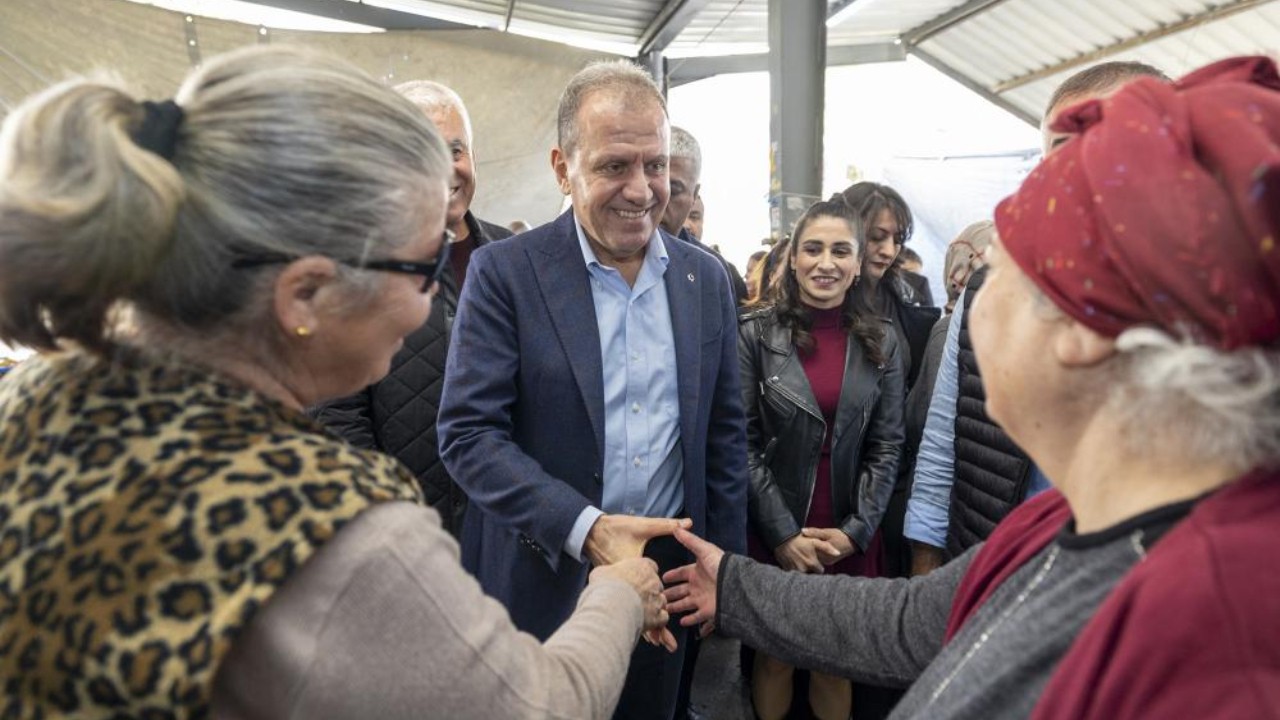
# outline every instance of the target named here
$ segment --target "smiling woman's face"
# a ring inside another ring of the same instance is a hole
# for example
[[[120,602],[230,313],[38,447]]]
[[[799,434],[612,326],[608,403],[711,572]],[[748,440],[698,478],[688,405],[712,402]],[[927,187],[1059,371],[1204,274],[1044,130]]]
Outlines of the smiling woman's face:
[[[844,302],[846,294],[858,276],[860,262],[853,230],[847,221],[838,217],[820,216],[808,221],[797,241],[792,267],[799,287],[801,300],[809,306],[822,309],[838,307]]]

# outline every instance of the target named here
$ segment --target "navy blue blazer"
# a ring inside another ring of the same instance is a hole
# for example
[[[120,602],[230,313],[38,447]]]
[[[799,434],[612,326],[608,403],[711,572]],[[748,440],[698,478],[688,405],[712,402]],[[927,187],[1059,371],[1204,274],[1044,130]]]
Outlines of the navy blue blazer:
[[[544,640],[571,614],[590,568],[564,554],[562,547],[582,509],[601,503],[605,420],[601,346],[590,285],[570,209],[555,221],[509,240],[480,247],[472,256],[453,329],[438,425],[444,464],[470,500],[461,538],[463,565],[479,580],[485,592],[505,604],[518,627]],[[744,416],[738,377],[736,310],[724,271],[713,255],[662,233],[669,259],[665,274],[676,352],[685,511],[696,533],[731,552],[745,551],[747,471]]]

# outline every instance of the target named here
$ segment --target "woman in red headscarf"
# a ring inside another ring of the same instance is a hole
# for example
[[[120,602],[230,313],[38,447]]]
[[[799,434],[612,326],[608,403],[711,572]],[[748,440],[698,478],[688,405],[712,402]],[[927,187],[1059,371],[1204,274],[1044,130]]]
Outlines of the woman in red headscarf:
[[[1024,504],[1004,521],[988,541],[935,572],[908,582],[786,574],[725,553],[687,533],[677,535],[697,556],[696,564],[668,573],[670,609],[691,624],[714,618],[719,629],[792,664],[866,681],[911,686],[894,718],[1280,718],[1280,565],[1269,554],[1280,542],[1280,203],[1280,75],[1269,58],[1240,58],[1217,63],[1173,84],[1138,79],[1107,100],[1091,101],[1066,112],[1058,125],[1080,135],[1046,160],[997,211],[993,267],[973,312],[972,333],[987,387],[987,410],[1052,479],[1057,489]]]

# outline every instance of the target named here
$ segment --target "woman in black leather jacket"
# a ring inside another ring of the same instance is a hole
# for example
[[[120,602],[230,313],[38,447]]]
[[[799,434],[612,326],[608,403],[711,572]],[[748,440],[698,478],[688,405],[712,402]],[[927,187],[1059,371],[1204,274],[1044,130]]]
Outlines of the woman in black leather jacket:
[[[903,439],[903,371],[898,340],[889,323],[868,310],[863,295],[855,291],[864,255],[855,213],[841,200],[814,203],[796,225],[785,271],[767,304],[742,316],[739,343],[744,404],[748,415],[750,541],[753,556],[790,570],[819,573],[825,570],[862,575],[879,575],[879,546],[877,529],[893,488]],[[759,718],[783,718],[792,701],[792,668],[758,652],[753,666],[752,697]],[[816,718],[847,718],[852,704],[849,682],[813,672],[808,700]]]
[[[862,277],[856,291],[876,314],[888,318],[898,340],[904,372],[904,386],[908,393],[913,388],[925,363],[925,353],[933,326],[940,316],[940,308],[922,306],[914,291],[901,277],[900,253],[911,237],[914,226],[911,210],[902,196],[890,186],[862,180],[832,197],[843,200],[853,212],[858,222],[866,248],[863,258]],[[910,549],[903,536],[905,514],[915,460],[914,453],[902,457],[896,486],[882,521],[884,552],[883,574],[892,577],[907,575],[911,564]]]

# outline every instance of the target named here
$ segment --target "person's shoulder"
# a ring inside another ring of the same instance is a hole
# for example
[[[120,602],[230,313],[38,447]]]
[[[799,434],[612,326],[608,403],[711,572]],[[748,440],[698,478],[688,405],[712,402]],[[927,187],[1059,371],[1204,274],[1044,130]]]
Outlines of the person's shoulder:
[[[544,252],[553,252],[565,249],[567,244],[577,245],[571,212],[566,212],[554,220],[514,236],[509,233],[507,238],[500,242],[489,243],[482,249],[490,253],[516,254],[536,250]]]
[[[473,214],[472,216],[477,226],[480,228],[482,236],[485,242],[507,239],[513,236],[513,233],[507,228],[487,221]]]
[[[1160,676],[1205,681],[1215,674],[1244,679],[1264,668],[1280,668],[1280,646],[1272,641],[1280,635],[1280,613],[1276,612],[1275,598],[1280,596],[1280,564],[1267,561],[1265,549],[1275,542],[1275,528],[1280,522],[1280,487],[1272,476],[1270,488],[1226,488],[1197,503],[1190,515],[1154,544],[1120,584],[1096,617],[1102,624],[1098,646],[1109,652],[1108,639],[1122,633],[1131,648],[1130,659],[1139,657],[1148,669],[1159,669]]]
[[[687,240],[680,236],[671,234],[660,228],[658,232],[670,257],[679,257],[688,261],[706,266],[714,265],[719,268],[719,262],[709,249],[694,240]]]
[[[765,305],[751,306],[739,312],[738,316],[739,332],[740,339],[751,345],[763,341],[766,335],[770,335],[779,326],[779,321],[777,307],[772,304]]]
[[[934,336],[942,335],[945,336],[952,321],[952,314],[944,311],[942,315],[936,320],[930,334],[931,341]]]
[[[513,236],[503,229],[506,234],[501,237],[493,237],[476,249],[473,256],[473,263],[478,259],[482,267],[489,258],[503,258],[494,264],[498,267],[504,267],[514,258],[527,252],[529,248],[536,245],[539,237],[545,235],[545,225],[517,236]]]
[[[764,305],[755,305],[746,307],[739,312],[739,323],[743,325],[750,324],[764,324],[775,321],[777,317],[777,309],[775,305],[771,304]]]
[[[376,549],[386,545],[391,538],[397,540],[394,544],[403,545],[406,537],[433,539],[444,534],[438,512],[428,506],[408,501],[387,501],[373,504],[362,512],[341,531],[348,536],[346,540],[371,549]]]
[[[731,293],[732,287],[725,263],[721,258],[715,255],[707,248],[696,243],[683,240],[660,230],[662,239],[673,264],[681,274],[690,271],[696,276],[708,280],[709,284],[703,283],[703,291],[718,295]]]
[[[1186,603],[1205,606],[1220,604],[1236,619],[1249,618],[1245,624],[1264,623],[1280,635],[1280,613],[1274,613],[1262,599],[1280,597],[1280,564],[1258,560],[1257,552],[1274,543],[1280,522],[1280,473],[1259,471],[1233,482],[1197,503],[1187,518],[1176,526],[1153,547],[1143,568],[1150,575],[1144,578],[1153,589],[1153,595],[1190,590],[1199,591],[1181,596]]]

